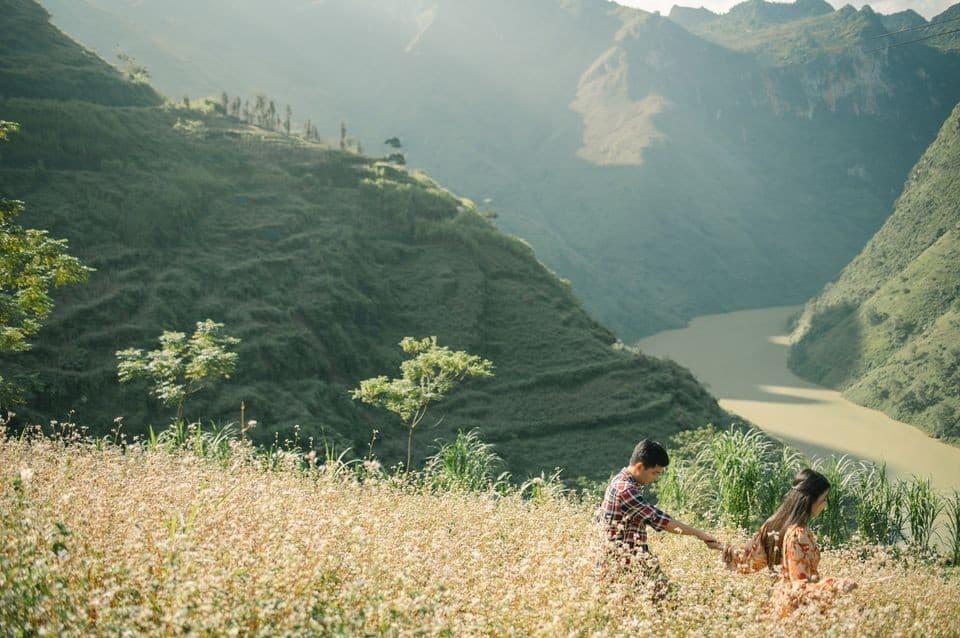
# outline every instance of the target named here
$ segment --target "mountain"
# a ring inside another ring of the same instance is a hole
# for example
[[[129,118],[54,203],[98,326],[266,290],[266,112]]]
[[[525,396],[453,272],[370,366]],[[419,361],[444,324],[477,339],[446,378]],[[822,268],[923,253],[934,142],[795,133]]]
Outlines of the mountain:
[[[702,6],[698,8],[685,7],[674,5],[669,14],[669,19],[689,30],[691,30],[715,19],[719,18],[719,15]]]
[[[569,281],[588,309],[625,340],[679,325],[700,314],[804,301],[835,276],[882,224],[905,177],[960,96],[960,53],[925,43],[886,49],[874,38],[888,29],[870,8],[833,10],[823,0],[806,0],[790,5],[750,0],[718,17],[677,9],[678,21],[600,0],[467,1],[305,0],[146,3],[129,0],[45,0],[56,24],[107,58],[124,51],[149,69],[162,92],[175,97],[264,92],[292,107],[297,121],[308,116],[332,137],[342,121],[366,149],[379,149],[381,140],[400,136],[408,161],[497,214],[496,225],[529,241],[546,265]]]
[[[0,85],[3,97],[12,96],[84,101],[121,106],[158,106],[163,100],[149,85],[118,81],[118,71],[95,55],[64,38],[49,22],[47,12],[37,4],[3,0],[0,5],[6,25],[0,47],[3,63],[0,69]]]
[[[310,139],[260,128],[223,115],[213,102],[163,103],[149,86],[117,72],[49,26],[42,8],[26,0],[1,0],[0,51],[15,51],[21,42],[33,43],[32,55],[0,57],[0,119],[20,122],[22,130],[0,148],[0,195],[26,201],[22,223],[69,239],[71,252],[96,269],[86,285],[57,292],[55,309],[29,352],[0,358],[4,379],[18,379],[26,386],[26,407],[17,409],[20,423],[74,422],[105,435],[121,416],[124,433],[142,436],[150,423],[163,428],[171,414],[148,397],[144,386],[118,384],[115,351],[130,347],[153,349],[162,330],[192,331],[196,321],[208,318],[225,323],[225,332],[240,338],[238,369],[231,379],[188,400],[186,416],[235,423],[243,400],[247,417],[260,421],[252,435],[265,445],[297,435],[318,445],[321,438],[366,454],[373,428],[382,432],[374,450],[387,462],[404,458],[405,433],[391,415],[349,399],[349,391],[367,377],[398,374],[401,337],[437,335],[441,344],[480,355],[495,363],[495,378],[470,382],[434,408],[416,438],[418,459],[427,454],[434,439],[477,426],[519,477],[563,466],[566,476],[604,477],[642,436],[666,437],[677,430],[727,418],[703,388],[680,366],[632,352],[586,313],[568,285],[541,264],[527,243],[499,232],[472,202],[448,192],[425,174]],[[78,90],[77,68],[100,83],[95,95]]]
[[[929,29],[917,34],[917,37],[936,36],[929,39],[930,45],[941,50],[955,53],[960,52],[960,35],[957,31],[957,20],[960,20],[960,4],[955,4],[942,13],[931,19],[930,24],[934,26]],[[949,23],[941,26],[941,22]]]
[[[896,13],[887,15],[881,15],[881,20],[884,27],[888,32],[893,32],[908,29],[915,29],[927,24],[927,20],[913,10],[907,10]]]
[[[960,104],[944,123],[939,135],[912,170],[891,216],[858,256],[842,272],[839,279],[806,305],[794,334],[789,364],[796,372],[819,383],[842,389],[853,401],[882,410],[897,419],[916,424],[935,436],[960,443]]]

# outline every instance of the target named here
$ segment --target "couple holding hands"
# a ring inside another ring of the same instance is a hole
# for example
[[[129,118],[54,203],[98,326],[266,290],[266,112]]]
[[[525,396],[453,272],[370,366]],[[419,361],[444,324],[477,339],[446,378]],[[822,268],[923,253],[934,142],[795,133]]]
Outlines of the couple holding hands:
[[[710,534],[675,519],[648,502],[642,495],[642,488],[656,481],[669,463],[668,453],[659,443],[646,439],[637,444],[627,466],[614,476],[607,488],[598,516],[604,525],[607,542],[606,556],[603,565],[603,578],[626,576],[652,589],[652,599],[658,603],[669,595],[671,585],[648,548],[646,527],[696,537],[705,542],[707,546],[722,553],[722,560],[729,569],[745,574],[766,568],[774,572],[779,568],[779,576],[772,592],[771,603],[777,616],[784,618],[801,605],[812,604],[826,606],[837,594],[855,589],[856,583],[848,579],[822,578],[819,573],[820,552],[807,523],[825,509],[831,484],[823,475],[811,469],[804,469],[798,473],[779,507],[763,524],[749,542],[742,546],[724,545]]]

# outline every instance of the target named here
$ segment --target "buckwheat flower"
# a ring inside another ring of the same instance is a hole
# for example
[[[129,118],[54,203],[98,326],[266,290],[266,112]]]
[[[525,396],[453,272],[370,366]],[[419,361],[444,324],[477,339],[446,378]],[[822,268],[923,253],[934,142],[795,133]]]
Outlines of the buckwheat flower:
[[[377,461],[372,459],[368,459],[363,462],[363,466],[365,470],[370,473],[374,473],[379,472],[381,468],[381,464]]]
[[[255,428],[257,426],[258,422],[257,420],[251,419],[247,421],[246,427],[249,429]]]
[[[19,470],[19,477],[22,483],[27,483],[32,480],[34,473],[32,469],[28,467],[24,467]]]

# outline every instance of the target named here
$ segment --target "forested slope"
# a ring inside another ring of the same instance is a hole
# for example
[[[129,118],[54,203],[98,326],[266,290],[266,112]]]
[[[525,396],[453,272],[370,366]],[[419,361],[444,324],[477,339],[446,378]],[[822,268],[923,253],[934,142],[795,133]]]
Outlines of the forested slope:
[[[794,335],[790,364],[795,371],[820,383],[843,389],[852,400],[884,411],[898,419],[917,424],[934,435],[960,442],[960,105],[945,122],[937,138],[911,172],[890,218],[835,282],[807,304]]]
[[[398,374],[401,337],[437,335],[441,344],[478,354],[495,362],[495,378],[471,383],[439,405],[417,436],[416,456],[421,459],[434,438],[477,426],[520,476],[562,466],[569,475],[602,475],[621,462],[635,440],[723,419],[715,400],[681,367],[617,348],[614,335],[588,315],[567,285],[541,264],[528,245],[495,229],[470,201],[455,196],[424,175],[347,150],[225,118],[211,102],[159,106],[152,90],[101,65],[105,86],[94,101],[73,90],[72,70],[54,63],[61,49],[82,60],[91,56],[39,20],[35,4],[8,0],[0,41],[7,51],[34,32],[33,73],[0,85],[0,118],[21,123],[21,131],[0,149],[0,194],[27,202],[22,222],[70,240],[70,250],[96,269],[88,284],[58,294],[56,310],[28,353],[0,358],[6,380],[18,378],[26,389],[26,405],[16,409],[21,423],[72,420],[106,434],[120,415],[130,436],[167,423],[172,413],[148,397],[144,386],[118,384],[115,351],[129,347],[154,348],[161,330],[192,331],[195,321],[210,318],[224,323],[226,332],[241,338],[236,375],[187,402],[187,417],[225,423],[239,419],[240,401],[259,424],[252,434],[263,443],[290,436],[298,424],[302,440],[321,438],[365,454],[374,428],[382,432],[374,450],[387,462],[401,459],[405,436],[394,416],[351,401],[348,391],[370,376]],[[11,78],[23,60],[0,57],[0,78]],[[40,95],[29,80],[41,76],[46,87]]]
[[[880,35],[896,23],[866,7],[834,9],[821,0],[785,4],[750,0],[717,17],[701,11],[685,23],[602,0],[448,0],[330,0],[312,4],[301,0],[149,3],[130,1],[44,0],[58,25],[106,57],[129,53],[152,72],[161,90],[174,97],[229,94],[251,98],[258,90],[291,107],[298,124],[308,117],[331,137],[343,121],[366,149],[380,149],[382,140],[399,135],[408,160],[451,188],[497,212],[496,225],[529,241],[545,264],[568,280],[590,311],[626,341],[680,324],[701,314],[803,302],[834,277],[881,226],[908,173],[960,96],[960,54],[934,40],[888,49]]]

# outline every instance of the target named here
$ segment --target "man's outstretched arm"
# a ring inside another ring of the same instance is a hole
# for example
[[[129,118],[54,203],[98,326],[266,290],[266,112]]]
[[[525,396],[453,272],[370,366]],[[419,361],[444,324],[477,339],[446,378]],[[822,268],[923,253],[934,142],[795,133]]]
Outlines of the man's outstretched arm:
[[[673,518],[662,527],[666,531],[678,534],[694,536],[705,542],[710,549],[722,550],[723,546],[715,537],[710,534],[692,526],[686,524],[674,519]]]

